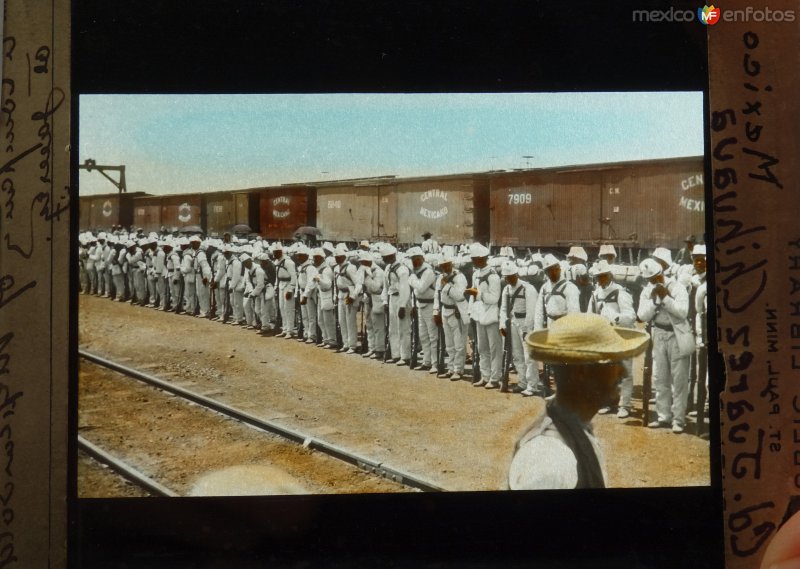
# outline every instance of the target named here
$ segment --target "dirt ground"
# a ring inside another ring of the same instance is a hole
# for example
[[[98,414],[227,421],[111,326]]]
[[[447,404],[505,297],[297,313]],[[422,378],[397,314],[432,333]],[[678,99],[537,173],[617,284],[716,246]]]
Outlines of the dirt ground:
[[[81,348],[210,395],[230,405],[370,457],[451,490],[495,490],[504,488],[515,440],[543,410],[544,400],[473,388],[468,379],[456,382],[351,355],[338,354],[291,340],[261,337],[252,331],[215,322],[81,295],[79,318]],[[641,387],[635,387],[634,414],[624,421],[608,415],[595,417],[593,425],[606,457],[609,483],[613,487],[643,487],[705,485],[709,483],[709,443],[689,433],[675,435],[668,429],[641,428]],[[190,476],[215,448],[198,446],[174,467]],[[129,433],[152,421],[152,411],[143,406],[125,427]],[[90,408],[89,399],[81,399],[81,426],[104,427],[85,414]],[[101,401],[114,395],[100,391],[97,396]],[[171,426],[182,418],[168,417]],[[229,457],[230,466],[236,466],[235,457]],[[642,383],[638,372],[634,384]]]

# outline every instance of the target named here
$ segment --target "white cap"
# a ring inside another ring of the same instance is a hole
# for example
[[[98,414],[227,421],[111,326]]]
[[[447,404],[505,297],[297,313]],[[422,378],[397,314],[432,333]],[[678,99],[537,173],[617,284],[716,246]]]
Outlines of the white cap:
[[[233,246],[230,244],[224,244],[222,248],[222,252],[225,253],[232,253],[234,250]]]
[[[652,253],[651,257],[658,259],[664,262],[668,265],[672,265],[672,258],[671,251],[663,247],[659,247]]]
[[[605,259],[601,259],[601,260],[594,264],[590,271],[590,273],[594,276],[601,274],[608,273],[612,273],[612,267]]]
[[[136,242],[132,240],[128,240],[125,244],[126,249],[127,248],[134,247],[136,246]]]
[[[369,247],[370,245],[369,241],[366,240],[362,240],[359,245],[361,247]]]
[[[435,253],[430,253],[426,255],[425,256],[425,261],[431,265],[434,266],[438,266],[439,254]]]
[[[195,234],[190,237],[189,240],[190,243],[195,242],[202,242],[202,240],[199,236]]]
[[[325,254],[322,248],[316,248],[311,251],[312,256],[326,257],[325,256]]]
[[[547,254],[542,261],[543,269],[547,269],[556,265],[560,264],[559,260],[552,254]]]
[[[438,263],[439,266],[449,263],[454,265],[454,258],[452,255],[444,254],[440,259]]]
[[[417,246],[416,246],[409,248],[406,254],[408,257],[419,256],[424,256],[424,254],[421,248]]]
[[[330,241],[327,241],[322,244],[322,249],[329,252],[329,253],[333,253],[335,249],[333,245]]]
[[[280,241],[273,243],[273,244],[271,248],[272,252],[279,251],[283,251],[283,247],[282,243]]]
[[[106,238],[106,233],[104,232],[99,232],[98,236],[98,240],[102,239],[105,240]]]
[[[585,276],[588,272],[586,266],[582,264],[576,264],[578,265],[573,265],[569,268],[571,269],[573,278],[576,278],[581,276]]]
[[[348,249],[345,243],[338,243],[335,248],[334,251],[334,256],[346,256],[349,250]]]
[[[567,255],[568,257],[572,257],[580,259],[585,262],[588,260],[588,256],[586,252],[583,247],[577,246],[572,246],[570,250]]]
[[[381,256],[384,257],[397,254],[397,250],[393,245],[386,243],[382,248],[380,252]]]
[[[706,255],[706,245],[704,244],[697,244],[699,245],[694,245],[692,250],[691,253],[692,256]]]
[[[598,256],[612,255],[617,256],[614,246],[611,244],[602,244],[599,251]]]
[[[269,260],[269,254],[265,252],[261,252],[263,253],[258,254],[256,258],[259,262]]]
[[[479,243],[474,243],[470,245],[469,252],[470,257],[475,258],[487,257],[489,254],[489,249],[483,245]]]
[[[303,244],[301,243],[296,246],[294,254],[297,255],[304,255],[308,256],[310,253],[309,249]]]
[[[358,261],[361,262],[373,262],[373,258],[372,254],[368,251],[363,250],[359,252],[358,257]]]
[[[246,261],[251,260],[251,259],[250,255],[246,253],[242,253],[240,257],[239,256],[239,260],[243,263]]]
[[[648,279],[661,273],[662,269],[661,265],[653,259],[646,259],[640,263],[639,267],[642,277]]]
[[[501,272],[503,276],[518,275],[519,273],[517,266],[514,262],[510,261],[503,262]]]

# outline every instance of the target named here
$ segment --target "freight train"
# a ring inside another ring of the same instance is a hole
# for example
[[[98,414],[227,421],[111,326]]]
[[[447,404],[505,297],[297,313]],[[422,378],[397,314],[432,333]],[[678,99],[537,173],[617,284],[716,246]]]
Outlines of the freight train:
[[[392,176],[282,185],[222,192],[155,196],[141,193],[88,196],[80,198],[80,229],[104,229],[114,225],[133,226],[146,232],[194,228],[216,237],[236,226],[247,226],[268,239],[291,240],[300,226],[318,227],[324,240],[352,242],[382,240],[402,245],[421,242],[422,234],[429,231],[440,244],[456,244],[477,241],[496,246],[558,249],[572,245],[594,247],[605,242],[633,250],[663,246],[675,249],[681,247],[686,236],[692,234],[702,239],[705,229],[703,156],[691,157],[420,177],[399,178]]]

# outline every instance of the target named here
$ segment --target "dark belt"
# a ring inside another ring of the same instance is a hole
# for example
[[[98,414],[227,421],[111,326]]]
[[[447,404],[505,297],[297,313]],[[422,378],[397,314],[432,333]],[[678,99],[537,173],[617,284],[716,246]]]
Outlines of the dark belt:
[[[280,276],[277,280],[281,282],[286,282],[291,280],[292,279],[288,277],[284,278],[280,278]]]
[[[514,312],[514,316],[517,318],[524,318],[528,315],[524,312]]]
[[[399,294],[399,292],[395,292],[390,294],[392,296],[398,296]]]
[[[673,326],[671,325],[664,325],[657,323],[654,322],[653,325],[657,328],[670,332],[674,331]]]
[[[430,304],[434,302],[434,299],[424,299],[418,298],[417,301],[418,303],[425,304]]]
[[[447,309],[453,309],[457,306],[455,305],[453,305],[443,304],[442,306]]]

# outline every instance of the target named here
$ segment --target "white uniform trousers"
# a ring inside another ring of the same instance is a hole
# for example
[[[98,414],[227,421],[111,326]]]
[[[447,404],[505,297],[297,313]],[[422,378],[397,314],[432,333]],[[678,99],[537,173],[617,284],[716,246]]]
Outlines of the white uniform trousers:
[[[426,366],[432,365],[436,365],[438,345],[438,328],[433,320],[433,302],[429,303],[425,303],[417,300],[417,315],[420,345],[423,352],[423,359],[422,364]]]
[[[184,278],[184,310],[189,314],[194,315],[197,303],[196,290],[196,283],[195,279],[196,277],[192,272]]]
[[[221,319],[224,316],[227,309],[227,287],[218,286],[214,290],[215,301],[216,305],[216,316]]]
[[[293,293],[291,300],[286,300],[286,287],[279,287],[279,306],[282,322],[282,332],[296,335],[295,310],[295,297]]]
[[[448,310],[449,314],[442,315],[447,356],[446,361],[448,371],[462,374],[464,371],[466,356],[466,348],[468,337],[468,328],[453,310]]]
[[[265,331],[273,330],[275,327],[275,323],[277,316],[276,308],[275,304],[274,287],[270,286],[265,288],[265,290],[261,304],[261,329]]]
[[[112,293],[112,280],[111,269],[107,268],[102,271],[103,275],[103,296],[110,297]]]
[[[89,274],[84,265],[79,265],[79,277],[80,287],[81,293],[86,294],[90,292],[90,283]]]
[[[398,315],[398,310],[400,307],[398,296],[389,296],[389,340],[392,358],[397,359],[410,360],[411,356],[410,315],[410,310],[406,305],[406,311],[405,318],[400,319]]]
[[[147,295],[145,274],[143,270],[134,269],[133,273],[134,281],[134,285],[136,293],[136,302],[142,305],[146,304],[148,296]]]
[[[623,407],[629,410],[631,409],[633,388],[633,362],[632,357],[621,361],[625,371],[625,375],[620,382],[620,394],[619,407]]]
[[[115,300],[121,301],[125,298],[126,294],[125,285],[125,274],[121,273],[113,275],[114,288],[115,292]]]
[[[346,305],[343,298],[339,298],[338,308],[339,325],[342,338],[342,347],[355,349],[357,346],[357,311],[356,304]]]
[[[487,325],[477,324],[477,336],[478,350],[480,358],[480,365],[481,379],[485,381],[500,382],[502,377],[502,358],[503,360],[502,340],[497,323]]]
[[[252,294],[249,294],[245,297],[243,292],[243,309],[246,322],[248,326],[256,326],[255,316],[254,297]]]
[[[89,281],[89,293],[94,294],[98,291],[98,273],[94,267],[87,268],[87,273]]]
[[[684,427],[686,419],[686,410],[688,402],[688,382],[690,357],[680,355],[674,332],[661,329],[653,325],[652,329],[654,369],[653,374],[656,387],[656,409],[659,421],[670,423]]]
[[[204,285],[202,281],[203,279],[202,274],[198,273],[195,277],[195,288],[197,300],[199,307],[199,313],[200,317],[206,317],[210,312],[210,290],[208,285]]]
[[[240,290],[235,290],[231,291],[232,313],[232,321],[238,324],[244,323],[244,289]]]
[[[169,277],[170,289],[170,310],[177,312],[181,309],[182,286],[182,277],[178,271],[176,271]]]
[[[154,275],[147,275],[148,290],[149,300],[149,304],[155,305],[159,299],[157,288],[157,277]]]
[[[303,325],[305,338],[314,340],[316,344],[319,340],[317,333],[317,301],[316,294],[312,294],[311,296],[306,298],[306,303],[301,306],[301,314]]]
[[[160,305],[161,310],[166,310],[168,303],[168,296],[167,292],[168,288],[168,278],[163,276],[157,276],[157,284],[158,296],[160,300]]]
[[[518,375],[518,386],[522,388],[536,389],[539,384],[538,362],[530,358],[524,339],[527,332],[523,331],[524,321],[516,318],[512,318],[511,323],[511,334],[510,334],[512,353],[515,368]]]
[[[386,341],[385,316],[382,310],[382,305],[378,304],[378,311],[372,310],[367,312],[368,316],[368,342],[369,350],[382,353],[385,351]]]

